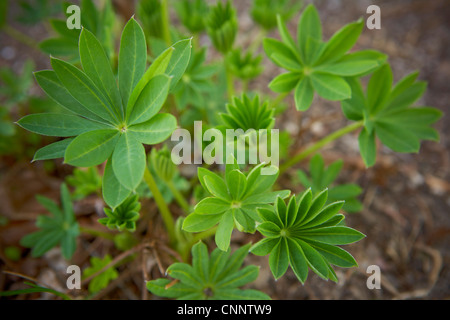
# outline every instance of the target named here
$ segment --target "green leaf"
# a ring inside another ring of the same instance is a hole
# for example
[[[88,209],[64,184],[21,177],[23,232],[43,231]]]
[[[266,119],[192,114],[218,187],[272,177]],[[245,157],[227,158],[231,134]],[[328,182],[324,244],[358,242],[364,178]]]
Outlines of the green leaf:
[[[165,75],[157,75],[151,79],[141,92],[138,98],[131,111],[130,117],[127,121],[130,125],[134,124],[138,124],[149,120],[159,112],[163,105],[167,97],[170,82],[170,78]]]
[[[363,159],[364,163],[366,167],[370,167],[374,165],[376,160],[376,148],[375,137],[375,133],[373,130],[370,134],[369,131],[365,128],[363,128],[360,133],[358,138],[359,146],[360,153]]]
[[[231,236],[234,226],[234,221],[233,212],[234,211],[231,210],[227,211],[223,214],[218,226],[215,236],[215,240],[217,247],[223,251],[227,251],[229,247],[230,243]]]
[[[68,146],[65,153],[65,162],[74,166],[87,167],[98,165],[104,162],[112,153],[120,136],[119,131],[112,129],[104,129],[100,130],[90,131],[77,136]]]
[[[55,142],[39,149],[40,150],[37,150],[33,158],[32,162],[40,160],[47,160],[52,159],[63,158],[65,154],[66,149],[70,143],[75,139],[73,138],[68,138],[63,140]]]
[[[280,240],[277,238],[266,238],[261,240],[255,244],[251,247],[250,252],[256,255],[260,256],[264,256],[269,254],[278,243]]]
[[[281,276],[285,274],[288,268],[289,264],[289,253],[287,244],[286,239],[282,238],[272,251],[269,256],[269,263],[270,269],[275,279],[279,279]]]
[[[364,25],[363,19],[360,19],[359,21],[351,23],[345,26],[335,33],[328,41],[325,45],[319,59],[315,64],[321,64],[327,62],[327,63],[338,60],[354,46],[360,35],[363,29]]]
[[[290,61],[290,63],[299,64],[299,61],[296,55],[289,46],[278,40],[269,38],[265,38],[263,41],[263,45],[266,55],[276,64],[281,67],[284,67],[284,65],[281,65],[279,60],[272,58],[275,57],[283,57],[285,61]],[[289,69],[289,66],[285,69]]]
[[[298,24],[297,39],[302,57],[303,61],[307,64],[311,61],[312,52],[308,52],[306,48],[308,47],[307,44],[308,39],[311,38],[318,41],[322,41],[322,31],[319,14],[313,4],[309,4],[304,10],[301,16]]]
[[[95,277],[89,282],[88,289],[90,293],[94,293],[98,292],[107,287],[110,282],[118,277],[120,275],[114,267],[110,267]],[[83,277],[87,278],[88,277],[103,269],[107,265],[112,262],[112,257],[108,254],[101,259],[98,257],[91,257],[90,262],[91,262],[91,266],[83,270]]]
[[[169,91],[172,92],[184,73],[189,63],[191,52],[192,44],[191,46],[192,38],[188,39],[184,39],[177,42],[173,45],[174,50],[167,68],[165,73],[172,78]]]
[[[318,94],[322,97],[326,99],[334,101],[347,99],[351,97],[351,89],[347,82],[342,78],[334,75],[316,72],[313,72],[310,77],[312,85]]]
[[[287,239],[289,254],[289,262],[294,273],[302,284],[306,281],[308,274],[308,266],[307,259],[301,247],[298,242],[289,238]]]
[[[190,232],[199,232],[207,230],[211,228],[217,224],[222,218],[222,214],[210,215],[206,215],[191,213],[184,219],[183,224],[183,230]]]
[[[367,89],[367,99],[368,107],[370,114],[374,114],[383,107],[384,103],[388,99],[392,84],[393,78],[392,72],[388,64],[386,64],[375,72],[373,74],[369,81]]]
[[[107,205],[114,209],[118,206],[130,195],[131,191],[121,184],[114,173],[112,166],[112,160],[113,159],[109,158],[106,164],[103,176],[102,187],[102,192],[103,198]]]
[[[134,190],[139,185],[143,178],[146,164],[146,157],[145,150],[142,144],[135,139],[128,133],[124,133],[120,137],[112,155],[112,165],[115,175],[120,183],[130,190]]]
[[[311,230],[305,230],[301,231],[300,237],[303,239],[311,240],[323,243],[335,245],[340,245],[349,244],[360,240],[365,237],[363,234],[356,230],[348,227],[341,226],[321,227],[320,226]]]
[[[65,137],[75,136],[89,131],[96,130],[111,128],[110,127],[101,123],[92,121],[74,115],[45,113],[43,114],[34,114],[28,115],[20,119],[17,123],[22,127],[27,130],[38,134],[50,136]]]
[[[54,216],[42,215],[38,216],[37,223],[39,230],[33,233],[28,234],[20,240],[20,244],[26,247],[32,248],[31,255],[34,257],[39,257],[43,255],[51,249],[60,243],[62,252],[65,259],[69,260],[75,252],[76,246],[76,239],[79,234],[79,227],[76,221],[71,202],[69,192],[66,185],[63,182],[60,189],[61,196],[62,210],[51,200],[45,197],[41,196],[37,198],[39,202],[51,212]]]
[[[195,206],[194,211],[197,214],[203,214],[207,215],[212,214],[217,214],[222,213],[230,208],[230,202],[223,200],[219,198],[212,197],[208,197],[203,199]]]
[[[109,122],[114,124],[118,122],[118,116],[112,106],[108,104],[107,100],[91,80],[80,70],[74,66],[68,63],[52,57],[51,62],[52,66],[56,73],[59,79],[72,96],[82,104],[98,116]]]
[[[268,85],[271,90],[278,93],[289,92],[295,88],[299,82],[301,78],[301,74],[294,72],[287,72],[289,73],[284,73],[279,75],[272,80]]]
[[[140,142],[145,144],[152,145],[160,143],[167,139],[173,132],[177,126],[177,120],[172,114],[161,113],[156,115],[149,120],[145,122],[130,126],[128,130],[133,137]]]
[[[80,35],[79,42],[79,48],[80,58],[84,71],[86,74],[102,92],[107,98],[109,103],[113,106],[117,114],[119,114],[123,120],[124,112],[118,87],[111,66],[110,62],[102,46],[95,36],[87,29],[83,28]]]
[[[119,56],[118,70],[119,88],[122,99],[123,105],[128,106],[128,100],[136,85],[144,74],[146,67],[147,47],[143,30],[133,17],[126,23],[121,36]]]
[[[328,262],[334,265],[341,267],[348,268],[353,267],[357,267],[358,265],[354,258],[346,251],[339,247],[318,242],[309,242],[310,245],[315,249],[323,256],[325,257]]]
[[[314,96],[314,89],[311,83],[310,77],[308,77],[304,76],[298,83],[295,89],[295,97],[294,95],[296,109],[300,111],[304,111],[308,110],[312,103]]]
[[[297,241],[301,248],[307,261],[310,268],[317,274],[321,277],[325,279],[329,278],[328,277],[328,267],[326,262],[324,259],[317,251],[304,241],[298,239],[295,241]]]
[[[84,106],[70,94],[68,90],[64,86],[59,79],[55,71],[49,70],[43,70],[34,73],[36,79],[39,85],[44,91],[47,95],[60,105],[66,109],[74,113],[99,122],[105,122],[105,120],[89,110],[88,108]]]
[[[230,171],[226,176],[227,184],[229,188],[231,196],[234,199],[241,199],[241,198],[245,191],[247,183],[246,177],[242,172],[237,169]]]

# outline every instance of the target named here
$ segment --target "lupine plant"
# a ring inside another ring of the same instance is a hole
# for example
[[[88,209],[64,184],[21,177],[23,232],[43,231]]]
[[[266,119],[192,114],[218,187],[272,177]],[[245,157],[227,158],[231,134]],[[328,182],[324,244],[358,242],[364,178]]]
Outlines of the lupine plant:
[[[328,39],[324,39],[319,14],[313,4],[303,8],[294,33],[285,23],[301,10],[297,3],[292,11],[291,1],[254,0],[251,14],[263,37],[254,39],[249,49],[235,47],[236,39],[241,37],[237,12],[231,1],[210,4],[203,0],[176,2],[180,25],[170,22],[168,0],[138,0],[136,14],[124,23],[121,35],[115,34],[109,22],[114,14],[110,0],[100,9],[88,0],[82,2],[82,29],[68,32],[59,20],[52,20],[51,25],[59,36],[43,41],[41,48],[52,55],[50,61],[52,69],[35,72],[36,81],[45,93],[66,112],[28,114],[16,122],[20,127],[37,134],[54,137],[55,141],[36,151],[33,161],[50,161],[60,158],[75,171],[66,181],[75,189],[73,195],[64,183],[61,188],[62,208],[47,198],[38,195],[38,200],[52,215],[39,216],[37,223],[39,230],[24,237],[21,244],[30,248],[32,256],[40,256],[55,246],[61,245],[62,256],[69,260],[77,249],[77,237],[88,230],[79,227],[72,203],[92,193],[103,199],[105,216],[98,219],[98,227],[105,231],[95,234],[118,243],[123,250],[139,250],[145,243],[136,244],[147,229],[149,209],[144,203],[154,203],[167,236],[159,240],[174,251],[172,264],[162,266],[167,271],[143,284],[152,295],[175,299],[269,299],[268,294],[247,287],[258,277],[259,266],[243,263],[249,255],[268,256],[268,267],[276,280],[291,271],[302,284],[314,273],[321,278],[339,282],[334,267],[349,268],[357,266],[357,259],[341,246],[361,241],[366,236],[350,226],[346,214],[363,210],[358,197],[362,191],[356,184],[334,183],[344,163],[341,159],[327,166],[319,152],[322,147],[348,133],[359,130],[359,148],[364,163],[368,168],[376,163],[376,139],[395,152],[418,152],[422,140],[438,140],[438,133],[431,127],[441,116],[440,111],[431,107],[412,107],[425,91],[425,81],[416,81],[418,73],[412,73],[393,85],[393,75],[386,55],[376,50],[353,50],[364,28],[363,19],[345,25]],[[282,158],[280,165],[263,161],[239,163],[233,154],[223,154],[224,164],[197,164],[196,173],[190,176],[173,162],[170,137],[180,124],[192,130],[193,120],[202,120],[206,128],[215,128],[222,132],[228,130],[267,130],[278,128],[285,137],[290,134],[276,121],[286,107],[307,115],[316,95],[339,104],[345,118],[353,122],[303,149],[291,151],[289,142],[283,145],[292,156]],[[83,272],[87,278],[102,270],[89,284],[89,293],[96,293],[118,276],[116,266],[103,270],[114,259],[109,254],[103,258],[91,257],[91,266]],[[273,63],[286,71],[272,77],[263,90],[249,90],[249,84],[264,71],[263,53]],[[253,241],[233,242],[236,233],[251,234]],[[312,156],[308,173],[295,166]],[[295,104],[280,107],[291,93]],[[269,38],[264,35],[277,27],[279,31]],[[364,91],[365,78],[370,79]],[[117,39],[119,51],[114,50]]]

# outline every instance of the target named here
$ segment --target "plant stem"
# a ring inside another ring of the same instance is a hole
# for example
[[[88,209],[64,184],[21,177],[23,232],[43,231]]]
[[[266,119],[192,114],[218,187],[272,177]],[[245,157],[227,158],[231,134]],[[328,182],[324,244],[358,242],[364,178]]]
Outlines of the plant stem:
[[[101,237],[105,239],[113,241],[114,239],[114,235],[110,233],[86,227],[81,226],[79,227],[80,231],[80,232],[94,236],[99,237]]]
[[[36,50],[40,50],[38,48],[38,44],[35,40],[23,33],[9,25],[5,25],[2,30],[11,37],[20,42]]]
[[[234,78],[232,73],[230,69],[226,66],[225,67],[226,78],[227,88],[227,96],[229,101],[231,101],[231,99],[234,95]]]
[[[162,22],[163,36],[164,40],[169,47],[172,43],[170,32],[169,21],[169,19],[168,0],[162,0],[161,3],[161,16]]]
[[[365,122],[361,121],[358,121],[338,130],[334,132],[307,148],[299,152],[287,161],[280,166],[280,175],[287,170],[287,169],[296,164],[326,145],[331,142],[341,137],[346,134],[351,132],[363,126]]]
[[[189,213],[190,209],[190,206],[184,197],[179,191],[174,184],[173,181],[167,181],[166,183],[175,198],[175,199],[183,210],[184,210],[186,214]]]
[[[279,104],[288,96],[290,92],[283,92],[285,93],[281,93],[271,102],[270,107],[273,108],[274,108]]]
[[[144,180],[148,186],[153,195],[155,201],[158,207],[160,212],[167,231],[169,236],[169,239],[172,244],[175,239],[175,235],[174,226],[175,224],[173,218],[169,209],[161,193],[158,188],[154,179],[147,166],[146,166],[144,174]]]

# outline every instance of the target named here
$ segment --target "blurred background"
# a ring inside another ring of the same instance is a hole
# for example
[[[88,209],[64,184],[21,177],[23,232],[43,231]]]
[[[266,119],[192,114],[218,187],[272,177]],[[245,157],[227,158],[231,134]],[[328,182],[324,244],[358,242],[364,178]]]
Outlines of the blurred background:
[[[358,184],[363,190],[358,199],[364,207],[360,212],[347,215],[348,224],[367,235],[365,239],[347,247],[359,264],[358,268],[336,270],[340,283],[326,282],[311,274],[304,286],[300,284],[291,270],[275,283],[264,258],[249,255],[246,261],[261,266],[260,275],[252,285],[275,299],[448,299],[450,295],[450,120],[450,6],[447,0],[356,1],[352,0],[316,0],[315,4],[320,14],[325,40],[347,23],[370,16],[365,11],[372,3],[381,7],[381,30],[364,30],[354,49],[372,48],[388,54],[395,82],[413,71],[419,71],[418,79],[428,82],[428,89],[417,105],[432,106],[444,112],[444,117],[434,126],[440,132],[440,142],[423,142],[419,154],[399,154],[380,146],[376,166],[366,169],[359,155],[357,134],[347,135],[321,151],[326,164],[342,158],[344,165],[338,181]],[[62,1],[40,0],[8,1],[6,21],[0,33],[0,291],[23,289],[23,278],[3,271],[19,273],[58,289],[64,290],[67,264],[87,265],[90,255],[118,254],[121,250],[99,237],[83,236],[78,250],[70,264],[54,250],[39,258],[32,258],[27,249],[20,246],[20,238],[35,230],[36,215],[46,212],[34,199],[37,194],[58,200],[60,183],[73,176],[73,168],[62,164],[62,160],[30,163],[36,150],[54,140],[27,132],[12,123],[26,114],[53,110],[57,108],[36,84],[32,72],[50,68],[49,56],[38,44],[55,35],[48,19],[63,17]],[[293,152],[306,143],[320,138],[346,124],[338,102],[333,103],[316,97],[310,110],[305,113],[296,112],[292,95],[286,99],[286,110],[277,117],[277,127],[286,129],[291,134],[291,147]],[[118,271],[120,276],[94,297],[100,299],[153,299],[143,286],[143,267],[148,278],[161,277],[161,267],[167,267],[170,261],[164,248],[160,247],[154,252],[145,252],[142,258]],[[242,48],[250,47],[260,31],[249,13],[252,6],[252,0],[235,0],[239,21],[239,31],[236,41]],[[75,200],[75,212],[81,224],[102,231],[97,219],[103,215],[103,201],[95,193]],[[266,85],[282,71],[263,55],[263,73],[248,84],[250,89],[272,94]],[[116,19],[110,31],[121,30],[124,22],[136,12],[137,1],[116,0],[112,2]],[[366,285],[368,265],[379,265],[382,274],[381,289],[369,290]],[[280,181],[280,186],[301,190],[301,186],[288,177]],[[45,298],[52,299],[53,295],[16,295],[15,299]],[[300,10],[289,20],[288,27],[295,33]],[[232,240],[236,244],[248,242],[248,235],[236,234]],[[170,11],[173,25],[181,24],[176,10],[171,6]],[[199,45],[211,46],[208,36],[200,34]],[[157,237],[161,224],[156,219],[153,236]],[[297,169],[308,170],[308,162],[297,165]],[[267,35],[278,39],[278,31],[272,30]],[[144,205],[156,210],[149,197]],[[216,52],[209,50],[207,59],[213,60]]]

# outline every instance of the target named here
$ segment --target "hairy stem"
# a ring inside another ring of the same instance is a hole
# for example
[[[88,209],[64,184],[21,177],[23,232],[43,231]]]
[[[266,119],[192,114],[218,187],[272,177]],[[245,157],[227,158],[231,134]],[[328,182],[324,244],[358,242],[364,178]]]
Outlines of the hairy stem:
[[[146,166],[144,174],[144,180],[148,186],[153,195],[155,201],[161,214],[164,224],[168,233],[171,244],[175,239],[175,235],[174,226],[175,224],[171,213],[161,193],[158,188],[154,179],[147,166]]]
[[[287,161],[283,163],[280,167],[280,175],[284,172],[289,168],[303,160],[323,147],[329,143],[365,125],[363,121],[358,121],[338,130],[334,132],[322,139],[318,141],[309,147],[299,152]]]

